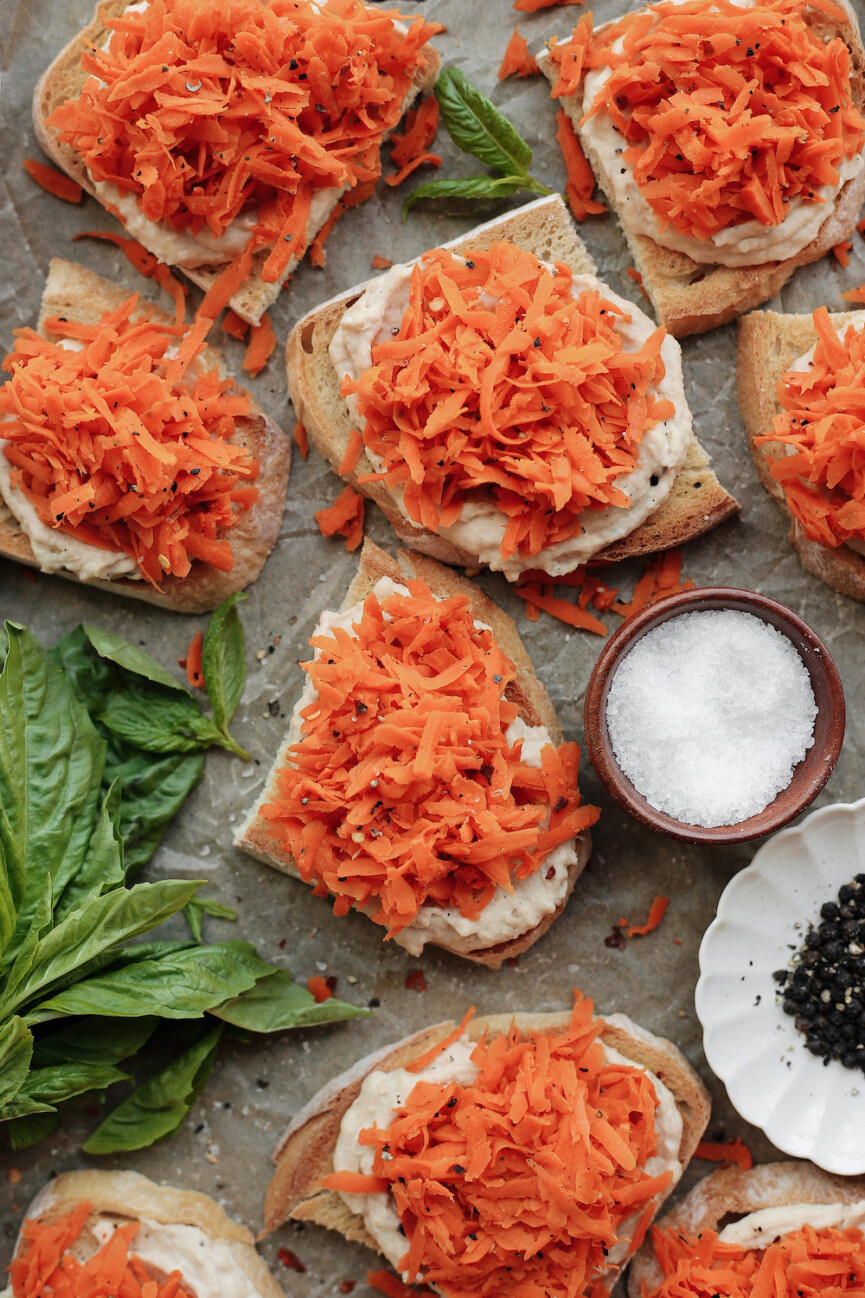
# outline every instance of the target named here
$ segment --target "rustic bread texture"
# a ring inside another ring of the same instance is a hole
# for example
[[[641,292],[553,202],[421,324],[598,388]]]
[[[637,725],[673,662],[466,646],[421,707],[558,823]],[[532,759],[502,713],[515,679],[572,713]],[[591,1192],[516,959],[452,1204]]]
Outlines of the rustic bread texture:
[[[832,1176],[807,1163],[786,1161],[762,1165],[746,1171],[734,1167],[714,1172],[705,1178],[659,1222],[659,1226],[695,1235],[707,1230],[718,1230],[720,1225],[766,1208],[807,1203],[813,1204],[852,1203],[865,1198],[865,1179]],[[650,1242],[646,1242],[631,1263],[628,1278],[628,1298],[641,1298],[644,1292],[650,1295],[663,1278]]]
[[[338,473],[353,428],[350,412],[340,393],[340,381],[327,352],[342,316],[372,281],[367,281],[349,292],[325,303],[303,317],[289,336],[286,351],[288,389],[296,412],[316,448]],[[662,506],[629,535],[603,548],[591,562],[605,562],[655,552],[698,537],[738,510],[738,505],[719,483],[699,442],[692,436],[686,460]],[[555,194],[484,224],[445,246],[459,250],[484,248],[506,238],[545,261],[564,261],[578,274],[597,274],[596,266],[575,231],[561,197]],[[376,471],[364,451],[345,480],[376,503],[388,519],[402,543],[441,562],[460,566],[477,567],[478,558],[428,529],[410,525],[401,512],[391,491],[381,482],[359,483],[358,478]]]
[[[278,1285],[264,1261],[256,1252],[254,1238],[248,1230],[232,1220],[214,1200],[203,1194],[158,1185],[142,1175],[128,1171],[101,1171],[91,1170],[63,1174],[47,1184],[34,1199],[27,1212],[27,1218],[51,1222],[69,1213],[86,1201],[92,1205],[91,1219],[101,1214],[116,1215],[133,1220],[146,1219],[160,1224],[193,1226],[201,1230],[212,1240],[224,1242],[230,1248],[233,1260],[262,1298],[285,1298],[283,1289]],[[89,1245],[89,1251],[97,1251],[96,1239],[86,1225],[82,1240]]]
[[[237,420],[234,442],[245,445],[259,461],[258,500],[229,531],[235,567],[226,574],[196,560],[187,578],[168,577],[158,590],[143,580],[120,578],[86,584],[187,614],[210,611],[230,595],[256,580],[279,535],[290,468],[291,440],[251,397],[251,415]],[[48,337],[44,321],[53,316],[67,317],[86,324],[96,323],[105,311],[116,309],[131,296],[128,290],[75,263],[53,258],[43,294],[37,329]],[[30,541],[5,503],[0,499],[0,555],[38,568]],[[138,312],[165,323],[172,318],[143,299]],[[226,374],[220,351],[209,346],[203,354],[205,360]],[[79,580],[73,572],[62,570],[56,574],[71,580]]]
[[[698,263],[682,253],[666,249],[647,236],[633,232],[618,211],[619,221],[634,263],[660,322],[677,338],[704,332],[727,323],[777,294],[798,266],[816,261],[852,234],[865,196],[865,170],[842,187],[816,238],[792,258],[740,268]],[[851,81],[855,104],[861,112],[865,107],[865,56],[856,15],[848,0],[838,0],[848,17],[840,26],[812,9],[809,20],[814,30],[827,41],[839,34],[851,50],[853,73]],[[612,211],[617,211],[612,195],[604,188],[603,173],[596,152],[587,138],[581,135],[582,146]],[[560,102],[578,133],[582,112],[582,95],[564,97]],[[540,68],[553,84],[557,78],[556,69],[546,52],[538,60]]]
[[[274,1152],[276,1169],[267,1194],[265,1206],[265,1235],[287,1220],[310,1221],[338,1232],[377,1251],[377,1245],[365,1229],[362,1218],[348,1209],[338,1193],[320,1188],[320,1179],[334,1170],[333,1157],[342,1119],[358,1095],[364,1078],[375,1069],[387,1071],[403,1067],[443,1038],[456,1026],[451,1021],[424,1030],[357,1063],[316,1095],[293,1119]],[[684,1120],[680,1159],[685,1165],[690,1160],[708,1122],[711,1104],[705,1086],[679,1050],[670,1042],[645,1031],[624,1016],[615,1015],[606,1021],[602,1036],[603,1041],[660,1078],[672,1092]],[[568,1012],[485,1016],[473,1019],[467,1028],[470,1039],[476,1042],[486,1030],[492,1035],[506,1032],[513,1021],[522,1033],[536,1032],[551,1035],[566,1029],[571,1018]]]
[[[562,732],[551,699],[536,674],[513,621],[473,584],[432,560],[413,553],[398,551],[395,560],[367,539],[362,550],[359,570],[343,601],[342,609],[347,609],[365,598],[381,577],[386,576],[399,583],[415,577],[424,580],[434,595],[443,599],[460,593],[468,597],[474,617],[491,628],[499,644],[517,668],[515,679],[506,696],[519,707],[520,716],[529,725],[545,725],[557,746],[562,740]],[[235,844],[256,858],[299,879],[295,860],[271,835],[268,822],[259,809],[275,796],[279,769],[288,763],[288,736],[278,753],[258,802],[236,836]],[[591,835],[586,831],[578,838],[578,860],[570,869],[567,891],[560,907],[535,927],[518,938],[467,954],[456,951],[465,959],[494,968],[527,949],[543,935],[565,907],[575,883],[591,855]]]
[[[789,515],[782,486],[770,473],[771,462],[785,454],[783,443],[755,444],[755,438],[771,431],[774,418],[782,410],[776,389],[783,373],[812,347],[818,338],[810,316],[758,311],[743,317],[738,327],[737,379],[739,403],[752,455],[761,481],[783,511]],[[791,518],[790,539],[805,569],[842,594],[865,602],[865,558],[846,545],[833,549],[808,540],[798,521]],[[833,326],[842,327],[864,317],[862,312],[843,312],[830,316]]]
[[[34,92],[33,109],[34,130],[41,149],[57,165],[99,201],[90,175],[81,157],[71,146],[60,141],[56,130],[46,125],[51,113],[68,99],[77,99],[88,76],[81,68],[81,58],[91,45],[102,46],[112,33],[103,20],[123,14],[130,0],[106,0],[98,5],[92,22],[62,50],[40,79]],[[263,314],[276,300],[296,269],[301,259],[294,259],[275,283],[262,280],[261,272],[269,254],[265,249],[255,254],[250,273],[229,303],[240,318],[253,325],[259,324]],[[406,111],[418,96],[430,90],[436,81],[442,60],[432,45],[425,48],[426,66],[417,71],[411,88],[404,102],[402,112]],[[224,262],[187,269],[178,267],[187,278],[206,291],[216,280],[224,268]],[[326,214],[310,232],[310,243],[327,218]],[[144,238],[145,245],[158,256],[158,251]]]

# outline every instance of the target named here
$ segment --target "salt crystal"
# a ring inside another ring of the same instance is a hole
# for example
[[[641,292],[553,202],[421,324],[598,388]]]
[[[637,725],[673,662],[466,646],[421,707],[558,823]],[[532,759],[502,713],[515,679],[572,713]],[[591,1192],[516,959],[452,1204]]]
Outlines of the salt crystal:
[[[809,674],[799,652],[785,635],[752,614],[731,610],[708,610],[678,615],[645,634],[622,659],[612,678],[606,705],[607,724],[615,756],[624,774],[653,807],[684,823],[710,827],[739,823],[763,810],[789,784],[793,771],[813,744],[817,708]]]

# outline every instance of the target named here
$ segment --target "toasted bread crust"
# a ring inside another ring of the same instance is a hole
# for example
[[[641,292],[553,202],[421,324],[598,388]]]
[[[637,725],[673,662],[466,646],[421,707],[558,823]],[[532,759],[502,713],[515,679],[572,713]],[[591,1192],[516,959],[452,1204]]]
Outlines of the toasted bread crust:
[[[766,1208],[804,1203],[852,1203],[865,1198],[865,1179],[833,1176],[805,1162],[785,1161],[762,1165],[746,1171],[733,1167],[712,1173],[697,1184],[688,1195],[659,1222],[659,1226],[695,1235],[707,1230],[717,1230],[724,1218],[731,1216],[741,1217]],[[647,1241],[636,1255],[628,1272],[628,1298],[640,1298],[644,1290],[649,1296],[662,1280],[662,1272],[655,1259],[651,1243]]]
[[[231,594],[244,588],[257,578],[278,537],[289,475],[291,456],[291,440],[250,395],[251,415],[237,420],[234,440],[246,446],[259,462],[258,499],[229,532],[235,566],[226,574],[196,560],[187,578],[168,577],[158,590],[143,580],[120,578],[86,584],[180,612],[197,613],[211,610]],[[45,321],[52,316],[67,316],[83,323],[97,323],[104,311],[115,309],[130,297],[128,290],[75,263],[52,259],[41,303],[38,330],[47,336]],[[11,512],[0,499],[0,555],[39,568],[28,538]],[[142,298],[139,310],[164,323],[171,319],[166,313]],[[226,374],[220,351],[209,346],[203,355],[208,362]],[[55,574],[74,581],[80,580],[70,571],[63,570]]]
[[[340,1233],[377,1251],[376,1243],[366,1231],[361,1218],[349,1210],[337,1192],[320,1189],[320,1178],[333,1171],[333,1157],[342,1119],[359,1092],[365,1076],[376,1069],[388,1071],[405,1066],[447,1035],[455,1025],[450,1021],[422,1031],[359,1062],[316,1095],[294,1118],[274,1151],[276,1170],[266,1196],[264,1234],[268,1234],[287,1220],[310,1221]],[[684,1120],[680,1159],[685,1164],[690,1160],[708,1121],[710,1109],[709,1094],[695,1071],[672,1043],[647,1032],[623,1016],[615,1015],[607,1020],[601,1039],[633,1061],[655,1073],[673,1093]],[[513,1021],[524,1034],[532,1031],[548,1035],[566,1030],[571,1018],[568,1012],[485,1016],[473,1019],[468,1028],[469,1039],[478,1040],[485,1030],[495,1035],[507,1031]]]
[[[46,124],[51,113],[68,99],[78,97],[87,78],[81,67],[81,56],[92,46],[101,46],[111,34],[102,17],[112,18],[124,12],[130,0],[105,0],[98,4],[92,22],[62,50],[37,83],[33,101],[33,125],[40,149],[99,202],[93,182],[81,157],[70,145],[62,143],[57,132]],[[276,300],[302,259],[293,260],[275,283],[265,282],[260,276],[270,250],[261,250],[254,255],[250,273],[229,304],[240,318],[253,325],[259,324],[263,314]],[[432,89],[441,66],[440,54],[429,44],[424,49],[426,64],[416,74],[403,106],[403,113],[416,98]],[[190,280],[205,291],[216,281],[224,268],[225,262],[191,268],[176,267]],[[327,219],[325,215],[310,235],[310,242]]]
[[[562,731],[549,694],[538,678],[512,619],[482,593],[474,584],[430,559],[414,553],[398,550],[395,560],[367,539],[361,553],[359,569],[343,600],[342,610],[364,599],[380,578],[386,576],[399,583],[415,577],[424,580],[434,595],[443,599],[460,593],[468,597],[474,617],[489,626],[504,651],[515,664],[516,676],[506,696],[519,707],[519,714],[528,725],[546,725],[555,744],[562,743]],[[300,877],[293,857],[273,839],[268,821],[260,813],[260,808],[275,796],[278,770],[288,762],[288,741],[287,737],[277,755],[257,804],[235,838],[236,845],[254,857],[296,878]],[[587,830],[577,840],[578,860],[570,869],[566,894],[559,908],[532,929],[516,938],[469,954],[457,952],[462,958],[494,968],[500,968],[504,961],[522,953],[542,936],[565,907],[575,884],[591,855],[591,836]]]
[[[589,140],[581,133],[581,143],[610,208],[617,213],[630,253],[660,322],[677,338],[705,332],[734,320],[777,294],[797,267],[819,260],[835,245],[851,236],[865,197],[865,170],[842,186],[831,211],[814,240],[798,254],[783,261],[766,262],[752,266],[732,267],[699,263],[684,254],[664,248],[649,237],[633,232],[618,214],[613,195],[606,189],[598,157]],[[856,15],[848,0],[838,0],[848,18],[839,28],[814,10],[809,19],[814,30],[826,40],[839,34],[852,52],[851,86],[856,107],[865,110],[865,56]],[[578,133],[582,113],[581,98],[570,96],[560,101]],[[556,70],[549,57],[540,57],[538,65],[551,82],[556,81]]]
[[[818,338],[810,316],[758,311],[743,317],[738,326],[737,374],[739,403],[751,451],[761,482],[782,510],[789,515],[782,485],[771,475],[770,464],[785,453],[782,443],[755,444],[755,439],[771,430],[774,418],[782,409],[777,393],[777,386],[783,373],[812,347]],[[865,558],[846,545],[833,549],[819,544],[807,538],[799,522],[791,518],[790,539],[805,569],[842,594],[865,602]],[[862,312],[845,312],[831,315],[833,326],[844,327]]]
[[[300,320],[289,336],[286,349],[287,383],[297,415],[319,453],[339,472],[352,427],[350,412],[340,393],[340,382],[327,350],[345,311],[372,281],[368,281],[313,310]],[[666,500],[647,520],[626,537],[610,544],[593,557],[592,562],[609,562],[666,549],[697,537],[737,512],[739,505],[719,482],[701,445],[692,437],[687,458]],[[565,260],[576,273],[597,274],[594,263],[575,232],[560,195],[531,203],[512,213],[488,222],[445,246],[460,251],[470,247],[480,249],[507,238],[544,260]],[[478,558],[428,529],[411,525],[401,512],[391,491],[381,482],[360,483],[358,478],[376,471],[364,451],[352,472],[341,476],[379,506],[402,543],[445,564],[476,567]]]

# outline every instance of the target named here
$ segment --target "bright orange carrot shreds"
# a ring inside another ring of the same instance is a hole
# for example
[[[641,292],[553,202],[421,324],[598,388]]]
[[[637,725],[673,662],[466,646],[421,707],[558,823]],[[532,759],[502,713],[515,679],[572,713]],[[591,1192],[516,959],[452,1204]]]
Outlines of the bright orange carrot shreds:
[[[646,1298],[717,1298],[719,1291],[727,1298],[811,1298],[824,1294],[827,1298],[858,1297],[865,1289],[865,1237],[856,1228],[815,1230],[807,1225],[772,1242],[766,1249],[745,1249],[736,1244],[721,1243],[715,1231],[706,1231],[696,1238],[682,1232],[653,1228],[652,1245],[664,1277],[659,1287],[646,1292]]]
[[[210,322],[200,321],[184,334],[179,326],[133,319],[139,299],[134,295],[94,326],[50,318],[45,328],[58,339],[84,345],[72,351],[27,329],[17,330],[15,348],[2,365],[12,376],[0,390],[3,450],[12,467],[12,484],[26,494],[44,524],[107,550],[131,555],[146,580],[156,586],[167,576],[185,577],[196,559],[228,572],[234,564],[228,532],[256,497],[257,464],[243,447],[232,443],[237,420],[249,414],[249,396],[231,390],[233,382],[195,364]]]
[[[647,1222],[672,1175],[650,1176],[644,1169],[657,1150],[655,1115],[658,1100],[651,1079],[637,1066],[607,1062],[598,1039],[604,1024],[592,1020],[592,1002],[577,999],[570,1026],[557,1034],[522,1036],[517,1029],[478,1043],[470,1056],[478,1075],[472,1084],[419,1081],[386,1129],[376,1127],[360,1132],[360,1143],[374,1149],[373,1174],[388,1183],[406,1238],[406,1252],[397,1265],[410,1281],[424,1280],[447,1298],[542,1298],[546,1295],[582,1296],[609,1266],[607,1255],[617,1238],[631,1241],[633,1231]]]
[[[398,1277],[385,1270],[368,1271],[366,1281],[368,1286],[383,1294],[388,1298],[417,1298],[423,1297],[433,1298],[433,1291],[424,1287],[418,1288],[407,1285]]]
[[[844,292],[840,295],[844,300],[859,304],[865,304],[865,282],[863,284],[853,289]]]
[[[536,59],[530,54],[527,42],[517,27],[512,35],[505,50],[504,55],[497,74],[499,81],[514,76],[524,79],[538,74],[539,68]]]
[[[412,159],[401,168],[399,172],[385,176],[385,183],[392,188],[401,184],[422,165],[440,166],[442,162],[441,155],[425,153]]]
[[[550,851],[596,821],[598,809],[581,806],[576,776],[580,752],[575,744],[544,747],[540,770],[523,762],[521,741],[506,738],[519,709],[505,698],[517,672],[488,629],[477,628],[465,596],[436,600],[421,581],[409,581],[407,594],[369,595],[350,633],[340,627],[312,639],[316,660],[304,665],[317,699],[302,710],[302,732],[278,778],[273,801],[261,809],[274,837],[293,855],[302,877],[335,897],[335,914],[358,906],[394,934],[412,922],[422,904],[457,907],[468,918],[477,918],[500,886],[506,889],[537,871]]]
[[[188,683],[195,688],[205,688],[202,651],[203,643],[203,632],[198,631],[190,643],[186,657],[181,663],[186,669]]]
[[[557,69],[557,79],[551,92],[551,97],[555,99],[575,95],[579,89],[586,67],[591,66],[589,50],[592,46],[593,30],[593,14],[589,12],[582,16],[570,38],[565,42],[560,43],[555,38],[550,42],[549,51],[552,62]],[[593,52],[591,57],[593,61],[599,57]]]
[[[823,201],[821,187],[839,185],[839,163],[858,154],[865,144],[865,122],[851,96],[851,52],[840,37],[825,42],[804,17],[798,0],[768,0],[746,9],[727,0],[686,0],[685,4],[661,3],[598,32],[585,50],[581,66],[610,65],[613,72],[595,96],[587,116],[606,113],[627,144],[622,160],[633,168],[634,179],[662,226],[705,241],[741,222],[755,220],[765,226],[779,225],[793,200],[806,204]],[[566,44],[553,50],[572,93],[574,87],[572,50]],[[816,0],[815,9],[843,22],[843,13],[828,0]],[[611,43],[620,35],[624,48],[614,54]]]
[[[307,458],[309,451],[308,437],[304,426],[301,421],[296,421],[292,433],[293,439],[303,459]]]
[[[592,198],[595,187],[595,179],[567,113],[562,109],[557,114],[557,125],[556,138],[561,150],[567,173],[566,195],[575,218],[580,221],[589,215],[604,213],[608,210],[603,203]]]
[[[103,1295],[115,1295],[119,1298],[191,1298],[179,1270],[162,1279],[160,1272],[154,1272],[130,1249],[140,1225],[135,1222],[119,1226],[105,1244],[82,1263],[71,1250],[82,1234],[91,1211],[90,1203],[82,1203],[72,1212],[50,1223],[25,1219],[19,1250],[9,1269],[13,1298],[99,1298]]]
[[[332,998],[333,994],[324,977],[316,975],[309,978],[307,982],[307,989],[318,1004],[323,1003]]]
[[[699,1143],[695,1151],[694,1157],[715,1162],[721,1162],[727,1165],[734,1163],[743,1171],[749,1170],[753,1164],[751,1152],[739,1137],[725,1142],[717,1142],[703,1141]]]
[[[57,171],[54,167],[31,158],[24,158],[23,166],[33,180],[49,193],[69,203],[79,203],[83,196],[83,188],[64,173]]]
[[[672,403],[653,394],[665,371],[661,353],[665,330],[657,329],[639,351],[625,351],[614,322],[631,319],[595,290],[572,296],[572,271],[560,262],[552,273],[532,255],[508,242],[466,252],[466,260],[441,248],[426,254],[411,272],[410,302],[397,335],[372,347],[372,365],[356,382],[344,381],[342,395],[356,394],[364,445],[383,463],[380,471],[359,481],[382,481],[401,493],[409,518],[434,531],[454,523],[467,501],[487,500],[506,516],[500,554],[536,556],[543,548],[581,534],[583,511],[628,506],[630,500],[615,481],[636,466],[644,431],[675,413]]]
[[[239,340],[243,340],[249,331],[250,327],[249,323],[241,319],[233,310],[229,309],[224,315],[221,326],[222,331]]]
[[[850,253],[853,247],[852,239],[833,246],[832,251],[838,263],[844,268],[848,267],[850,260]]]
[[[583,565],[564,577],[551,578],[543,572],[527,571],[521,574],[515,590],[527,602],[527,616],[536,622],[540,608],[570,626],[603,635],[607,633],[607,626],[587,611],[591,604],[599,611],[611,610],[623,617],[630,617],[653,600],[669,594],[695,588],[691,579],[681,580],[682,555],[680,550],[671,550],[652,557],[637,584],[632,600],[627,603],[615,601],[618,590],[609,587]],[[554,594],[557,587],[576,589],[578,593],[576,604]]]
[[[400,168],[422,155],[427,153],[437,134],[440,115],[439,103],[434,95],[430,95],[416,108],[408,112],[402,133],[394,133],[391,137],[391,161]]]
[[[175,323],[180,324],[184,322],[187,290],[173,275],[167,266],[161,263],[157,258],[134,239],[102,231],[85,231],[72,236],[73,242],[86,237],[108,241],[114,244],[123,252],[127,259],[142,276],[155,280],[173,300],[175,305]]]
[[[865,539],[865,351],[865,329],[848,326],[840,340],[825,306],[812,314],[818,337],[812,364],[802,372],[790,370],[783,375],[777,389],[782,411],[774,418],[772,430],[754,440],[757,446],[780,441],[789,451],[770,462],[772,476],[782,485],[788,508],[811,540],[830,548]]]
[[[261,278],[272,284],[304,253],[308,242],[307,222],[313,197],[322,189],[345,191],[369,184],[381,173],[381,141],[398,122],[415,73],[425,66],[424,44],[442,28],[421,19],[408,20],[406,32],[394,25],[395,13],[350,0],[213,0],[204,7],[192,0],[151,0],[145,12],[128,12],[105,21],[113,31],[109,51],[91,50],[82,55],[82,68],[91,75],[77,100],[69,100],[52,113],[50,124],[82,158],[94,179],[132,193],[146,218],[192,234],[205,229],[219,237],[242,215],[250,226],[250,246],[268,251]]]
[[[243,369],[253,376],[257,375],[265,366],[276,346],[277,338],[269,314],[265,312],[259,324],[251,329],[249,340],[243,362]]]
[[[627,936],[630,938],[647,935],[655,930],[661,922],[669,906],[670,898],[657,895],[653,900],[646,923],[641,925],[630,925],[627,930]]]
[[[346,551],[353,552],[363,541],[364,499],[350,487],[346,487],[331,506],[315,513],[314,517],[323,535],[329,537],[338,534],[346,539]]]
[[[694,588],[694,582],[689,579],[682,581],[681,576],[682,554],[680,550],[674,549],[656,555],[649,559],[646,568],[638,581],[631,601],[627,603],[615,603],[611,605],[612,610],[626,619],[653,601],[666,595]]]

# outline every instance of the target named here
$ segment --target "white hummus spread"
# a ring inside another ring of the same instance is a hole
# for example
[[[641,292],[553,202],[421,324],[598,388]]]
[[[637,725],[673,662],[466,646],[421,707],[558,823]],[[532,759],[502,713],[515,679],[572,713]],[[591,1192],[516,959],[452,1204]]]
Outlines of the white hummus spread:
[[[779,1239],[807,1225],[816,1230],[835,1229],[845,1231],[851,1229],[865,1230],[865,1199],[851,1203],[817,1204],[806,1203],[779,1206],[755,1211],[724,1227],[719,1234],[719,1242],[737,1245],[745,1249],[763,1249]]]
[[[427,942],[436,942],[459,954],[466,954],[515,939],[532,930],[543,920],[557,911],[566,898],[571,866],[577,863],[576,839],[571,839],[552,850],[533,874],[523,879],[514,879],[512,893],[499,886],[478,919],[467,919],[455,908],[424,904],[411,924],[393,937],[394,941],[415,956],[420,956]],[[546,726],[528,726],[519,716],[506,730],[506,739],[511,743],[523,739],[522,761],[540,770],[542,748],[554,742]],[[290,747],[302,739],[302,711],[319,697],[309,676],[293,711],[281,764],[290,764]],[[360,601],[344,612],[323,611],[312,638],[331,633],[336,626],[350,632],[362,614],[364,604]],[[383,576],[372,589],[379,602],[394,594],[408,595],[408,588]]]
[[[213,1239],[198,1227],[188,1225],[160,1223],[143,1218],[129,1249],[147,1265],[166,1275],[178,1269],[182,1274],[185,1289],[191,1290],[195,1298],[218,1298],[230,1294],[232,1298],[262,1298],[260,1291],[252,1282],[238,1260],[237,1251],[240,1246],[226,1239]],[[128,1223],[126,1219],[111,1215],[100,1215],[91,1225],[100,1247],[106,1243],[118,1227]]]
[[[477,1066],[470,1061],[475,1045],[464,1035],[425,1069],[413,1074],[402,1068],[389,1071],[374,1070],[365,1079],[357,1098],[344,1115],[334,1153],[334,1170],[373,1175],[374,1149],[359,1143],[360,1131],[370,1127],[387,1128],[418,1082],[471,1086],[478,1076]],[[408,1246],[392,1196],[381,1194],[355,1195],[340,1193],[350,1211],[362,1217],[365,1227],[393,1267],[398,1270]],[[671,1170],[674,1184],[680,1179],[683,1169],[678,1157],[684,1124],[672,1093],[652,1072],[644,1069],[655,1090],[658,1102],[655,1118],[657,1154],[647,1162],[645,1170],[651,1177]],[[616,1266],[626,1258],[632,1235],[641,1215],[637,1213],[624,1224],[617,1244],[609,1251],[610,1266]],[[633,1062],[602,1042],[606,1062],[628,1064]],[[618,1015],[607,1021],[631,1028],[630,1020]]]
[[[692,433],[692,418],[685,398],[680,346],[669,334],[662,343],[661,354],[666,370],[664,378],[649,390],[658,399],[668,398],[675,406],[675,414],[644,432],[636,466],[615,483],[630,498],[630,506],[585,510],[581,517],[582,532],[569,539],[541,549],[537,555],[527,556],[517,552],[504,560],[500,547],[509,521],[491,496],[488,501],[466,501],[455,524],[440,527],[436,533],[495,571],[502,571],[509,580],[516,580],[526,569],[541,568],[552,576],[567,574],[612,542],[632,533],[666,500],[686,456]],[[372,365],[371,346],[390,339],[398,331],[409,300],[412,265],[397,265],[376,280],[344,314],[328,349],[340,381],[347,375],[354,381]],[[631,316],[630,322],[617,317],[613,323],[626,351],[640,349],[657,327],[638,307],[616,294],[593,275],[576,275],[573,279],[573,296],[593,289]],[[424,530],[405,510],[401,488],[391,491],[400,511],[413,528]],[[378,470],[383,462],[366,448],[366,455]],[[357,422],[356,402],[350,397],[347,402]]]

